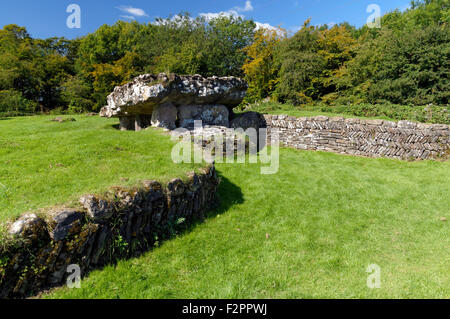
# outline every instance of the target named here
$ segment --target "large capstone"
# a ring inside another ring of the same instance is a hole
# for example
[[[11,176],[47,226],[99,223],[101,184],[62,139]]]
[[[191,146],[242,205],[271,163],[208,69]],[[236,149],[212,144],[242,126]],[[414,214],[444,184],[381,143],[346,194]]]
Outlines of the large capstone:
[[[229,126],[229,115],[234,107],[240,104],[245,96],[248,85],[244,80],[234,77],[213,77],[205,78],[199,75],[187,76],[180,76],[173,74],[167,75],[163,73],[158,75],[145,74],[137,77],[129,83],[115,88],[113,92],[108,96],[108,105],[102,108],[100,115],[104,117],[121,117],[120,126],[121,130],[140,130],[150,125],[164,128],[173,129],[178,125],[183,127],[190,126],[193,121],[198,119],[204,121],[206,125],[222,125]]]

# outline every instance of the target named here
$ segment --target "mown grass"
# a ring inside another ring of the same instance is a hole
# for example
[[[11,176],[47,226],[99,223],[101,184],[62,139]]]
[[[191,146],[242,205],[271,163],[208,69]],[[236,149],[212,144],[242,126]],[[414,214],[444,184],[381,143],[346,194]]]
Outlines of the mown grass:
[[[258,113],[277,115],[284,115],[296,117],[311,117],[320,116],[337,117],[352,118],[375,119],[380,119],[392,121],[396,121],[394,119],[386,116],[359,116],[343,113],[345,112],[325,112],[320,110],[320,107],[316,106],[295,106],[291,104],[287,103],[267,102],[262,102],[248,105],[244,112],[249,111],[260,112]]]
[[[114,185],[135,185],[139,180],[152,179],[163,181],[183,175],[198,166],[189,164],[175,165],[170,156],[172,143],[169,136],[149,131],[133,132],[120,132],[114,126],[118,124],[118,119],[82,116],[73,116],[77,121],[61,123],[50,121],[55,116],[41,116],[0,119],[0,221],[8,220],[28,211],[75,201],[83,194],[101,192]]]
[[[205,222],[194,226],[190,230],[139,258],[121,262],[90,274],[82,283],[82,289],[58,289],[44,297],[49,298],[400,298],[449,298],[450,234],[448,221],[442,221],[442,217],[450,218],[450,164],[446,162],[407,162],[385,159],[371,159],[316,152],[281,149],[280,169],[277,175],[261,175],[259,165],[225,164],[216,165],[223,179],[220,189],[222,204]],[[192,165],[175,165],[170,158],[172,143],[168,136],[152,130],[137,132],[120,132],[113,127],[118,121],[76,115],[76,122],[59,123],[51,122],[49,116],[0,120],[0,220],[6,220],[29,210],[75,201],[82,194],[102,191],[113,185],[135,185],[139,180],[152,178],[166,180],[196,168]],[[370,263],[381,266],[381,288],[372,290],[366,287],[367,267]]]
[[[311,105],[297,106],[287,103],[284,104],[270,101],[268,102],[261,102],[253,104],[247,106],[246,111],[252,111],[269,114],[278,115],[285,115],[297,117],[312,117],[321,115],[331,117],[357,118],[366,119],[379,119],[391,121],[410,120],[408,121],[440,124],[450,124],[450,117],[448,109],[443,107],[433,106],[422,107],[418,106],[394,105],[387,104],[385,105],[361,104],[355,105],[337,105],[333,106],[321,103]]]
[[[386,159],[370,159],[325,153],[282,149],[280,155],[280,169],[277,175],[261,175],[258,164],[217,164],[223,180],[219,190],[223,205],[211,214],[205,222],[139,258],[121,262],[90,274],[81,284],[81,289],[58,289],[43,297],[50,298],[450,298],[450,231],[448,221],[442,221],[442,217],[450,218],[450,164],[446,162],[408,162]],[[371,263],[381,266],[381,289],[369,289],[366,284],[368,274],[366,270]]]

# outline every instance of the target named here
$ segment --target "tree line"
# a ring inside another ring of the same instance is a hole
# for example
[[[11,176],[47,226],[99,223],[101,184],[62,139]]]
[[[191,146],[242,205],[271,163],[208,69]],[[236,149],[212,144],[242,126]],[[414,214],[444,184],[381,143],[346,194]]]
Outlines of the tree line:
[[[330,105],[355,105],[363,103],[409,105],[448,105],[449,94],[450,28],[450,4],[448,0],[421,0],[412,2],[410,9],[403,12],[397,10],[384,15],[381,20],[381,28],[355,27],[347,23],[330,26],[311,26],[309,19],[298,32],[290,37],[284,29],[257,29],[254,21],[232,16],[206,20],[201,17],[193,18],[187,13],[145,24],[120,21],[111,26],[103,25],[95,32],[74,40],[61,38],[33,39],[23,27],[8,25],[0,30],[0,114],[17,115],[53,111],[79,112],[96,111],[105,104],[107,95],[118,85],[124,84],[139,74],[167,72],[182,74],[200,74],[204,76],[243,76],[250,85],[245,103],[250,103],[267,98],[296,105],[323,103]]]

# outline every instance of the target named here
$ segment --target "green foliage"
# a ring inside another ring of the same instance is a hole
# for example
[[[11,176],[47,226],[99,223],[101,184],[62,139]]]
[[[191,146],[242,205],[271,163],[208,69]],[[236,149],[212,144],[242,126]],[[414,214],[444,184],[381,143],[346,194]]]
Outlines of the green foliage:
[[[275,93],[276,100],[298,104],[304,104],[312,101],[312,97],[315,93],[313,79],[318,78],[322,73],[325,68],[326,62],[324,58],[318,54],[319,46],[319,31],[314,27],[309,25],[309,21],[306,21],[302,29],[292,37],[282,42],[279,48],[279,60],[282,61],[280,72],[280,82]]]
[[[136,76],[145,72],[155,73],[164,72],[172,72],[182,74],[200,74],[206,76],[227,76],[232,75],[243,76],[241,68],[247,55],[241,50],[252,42],[255,26],[255,22],[236,17],[221,17],[206,22],[204,18],[193,19],[187,13],[166,19],[158,19],[155,24],[128,23],[120,21],[111,26],[103,25],[96,31],[82,38],[71,41],[62,38],[32,39],[24,28],[13,25],[7,26],[0,30],[0,90],[14,90],[20,92],[24,98],[38,105],[38,111],[48,111],[55,109],[79,112],[97,110],[106,103],[106,96],[118,85],[124,84]]]
[[[440,124],[450,124],[450,111],[446,107],[430,105],[424,106],[385,104],[370,104],[366,103],[350,104],[338,104],[332,105],[324,103],[319,103],[308,105],[297,106],[292,104],[286,103],[282,104],[275,102],[264,102],[248,105],[244,110],[270,114],[282,114],[299,117],[304,116],[315,116],[319,115],[352,117],[371,118],[377,118],[395,121],[404,120],[409,120],[418,122]]]
[[[252,43],[254,36],[256,24],[250,20],[245,20],[239,17],[226,17],[222,16],[210,21],[207,26],[208,42],[206,46],[206,64],[207,68],[206,75],[211,76],[243,76],[242,67],[247,57],[243,49]]]
[[[62,85],[62,91],[61,93],[62,99],[68,107],[68,111],[71,113],[80,113],[89,111],[93,109],[94,103],[90,99],[90,88],[83,80],[78,77],[74,76],[70,76]]]
[[[21,92],[14,90],[0,90],[0,116],[15,116],[28,114],[32,114],[35,110],[36,106],[34,102],[27,99],[22,96]]]
[[[447,105],[449,101],[450,84],[448,80],[450,73],[450,29],[449,25],[441,26],[436,25],[418,29],[401,31],[395,31],[388,29],[382,30],[377,38],[370,41],[362,42],[357,52],[356,58],[348,64],[348,81],[352,82],[352,88],[346,93],[369,103],[383,103],[387,102],[401,104],[425,105],[431,103],[438,105]]]
[[[77,121],[61,123],[50,121],[55,116],[18,117],[0,121],[2,132],[0,136],[0,221],[9,219],[25,212],[66,203],[77,202],[80,195],[102,193],[112,185],[116,185],[125,187],[138,184],[144,179],[154,179],[164,183],[177,176],[183,176],[186,172],[195,170],[205,165],[201,164],[176,164],[169,160],[174,143],[170,141],[170,136],[151,131],[133,132],[120,132],[113,127],[119,124],[118,119],[108,119],[97,117],[88,117],[84,115],[69,115]],[[149,146],[154,151],[149,153]]]
[[[31,104],[38,104],[41,111],[48,110],[56,106],[61,102],[60,87],[72,70],[73,51],[75,47],[71,42],[64,39],[57,38],[53,38],[45,40],[34,39],[30,38],[26,30],[15,25],[6,25],[0,32],[0,90],[19,92],[14,94],[8,93],[9,96],[15,95],[14,101],[18,101],[20,95],[27,100],[22,107],[28,110]],[[14,104],[10,108],[18,108]]]
[[[244,49],[244,51],[248,56],[242,68],[245,74],[245,78],[249,85],[249,88],[244,102],[252,102],[263,99],[271,95],[279,82],[279,61],[276,60],[275,50],[282,39],[286,37],[286,33],[283,29],[272,30],[260,29],[255,34],[253,43]]]
[[[414,1],[412,8],[403,12],[398,11],[391,12],[382,17],[382,29],[369,29],[366,25],[358,30],[345,23],[329,28],[327,26],[315,27],[309,25],[309,21],[292,37],[282,41],[278,47],[278,59],[281,63],[279,83],[273,95],[275,99],[297,105],[322,101],[330,105],[353,104],[396,104],[420,106],[430,104],[445,106],[449,103],[450,82],[448,81],[450,70],[450,27],[448,23],[450,3],[444,0]]]
[[[112,26],[106,25],[101,26],[98,30],[81,39],[79,44],[78,57],[75,63],[76,68],[81,79],[86,82],[91,89],[91,94],[90,98],[94,105],[93,109],[97,110],[105,104],[107,95],[110,94],[114,87],[130,80],[135,76],[143,72],[143,66],[145,62],[138,53],[143,45],[145,39],[151,37],[152,25],[147,26],[136,22],[126,23],[128,22],[119,21]]]
[[[185,74],[205,73],[206,69],[204,60],[205,48],[207,38],[206,34],[205,21],[199,18],[193,19],[187,12],[170,18],[164,19],[157,19],[156,25],[152,25],[151,36],[143,39],[142,48],[138,52],[147,61],[145,71],[150,73],[167,72],[171,72]]]
[[[244,76],[250,85],[245,103],[271,97],[275,100],[300,105],[322,102],[332,106],[351,104],[448,105],[450,88],[449,76],[450,70],[450,2],[446,0],[421,0],[412,2],[411,8],[402,12],[398,10],[384,14],[381,29],[357,28],[344,23],[333,26],[311,26],[309,19],[293,37],[284,37],[281,31],[256,30],[256,25],[253,21],[233,16],[222,16],[208,21],[202,17],[192,18],[187,12],[147,24],[120,21],[112,25],[103,25],[96,31],[74,41],[62,38],[32,39],[24,27],[9,24],[0,30],[0,69],[1,113],[16,114],[41,111],[81,112],[97,110],[105,104],[107,95],[118,85],[122,85],[141,73],[171,72],[181,74],[200,74],[204,76]]]
[[[387,104],[366,104],[344,105],[337,105],[331,106],[326,104],[322,104],[314,107],[308,107],[309,110],[319,110],[322,112],[328,112],[351,115],[359,117],[374,117],[387,118],[395,120],[409,120],[426,123],[443,124],[450,124],[450,113],[447,108],[432,105],[426,106],[403,105]]]
[[[196,74],[201,73],[201,71],[204,67],[204,53],[201,48],[201,44],[194,42],[186,42],[181,45],[179,50],[171,48],[165,53],[158,58],[158,62],[154,69],[155,73],[162,73],[160,72],[183,74]]]

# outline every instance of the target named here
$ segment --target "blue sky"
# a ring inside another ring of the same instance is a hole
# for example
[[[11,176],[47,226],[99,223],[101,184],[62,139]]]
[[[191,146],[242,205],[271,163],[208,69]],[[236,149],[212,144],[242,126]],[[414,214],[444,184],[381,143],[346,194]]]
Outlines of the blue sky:
[[[408,6],[411,0],[249,0],[193,0],[189,1],[183,0],[71,0],[14,0],[12,1],[0,1],[0,27],[14,23],[25,27],[33,37],[45,38],[53,36],[63,36],[69,38],[74,38],[94,31],[103,24],[112,24],[118,20],[128,20],[135,19],[140,22],[151,22],[157,17],[167,17],[183,11],[188,11],[194,16],[205,14],[209,16],[222,12],[251,18],[260,23],[275,26],[281,26],[292,31],[296,30],[310,16],[314,25],[336,23],[347,21],[354,25],[359,26],[365,24],[370,13],[365,12],[369,4],[377,4],[380,8],[382,14],[396,9],[405,10]],[[79,5],[81,9],[81,29],[69,29],[66,25],[66,21],[69,15],[66,11],[67,6],[74,3]]]

